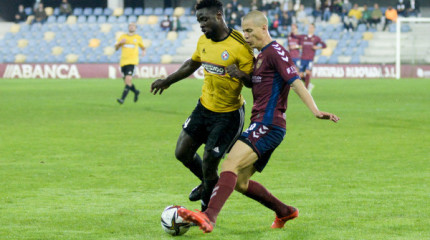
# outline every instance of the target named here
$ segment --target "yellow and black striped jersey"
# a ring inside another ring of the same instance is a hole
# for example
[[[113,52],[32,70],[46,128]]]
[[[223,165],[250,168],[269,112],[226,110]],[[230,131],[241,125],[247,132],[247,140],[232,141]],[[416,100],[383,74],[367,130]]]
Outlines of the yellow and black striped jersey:
[[[244,100],[241,94],[241,90],[243,86],[242,82],[238,79],[230,77],[226,70],[227,66],[234,64],[242,71],[249,74],[253,71],[253,51],[245,41],[241,33],[236,30],[231,29],[228,37],[223,40],[215,42],[203,35],[199,38],[196,50],[192,56],[192,61],[201,62],[204,69],[204,83],[202,89],[202,93],[200,100],[203,106],[212,111],[217,112],[230,112],[239,109],[243,104]]]
[[[127,40],[126,41],[124,45],[122,45],[121,49],[121,53],[120,66],[131,65],[137,65],[139,62],[139,47],[144,48],[144,46],[143,41],[141,36],[137,34],[131,35],[127,34],[123,34],[118,38],[117,43],[118,43],[123,39]]]

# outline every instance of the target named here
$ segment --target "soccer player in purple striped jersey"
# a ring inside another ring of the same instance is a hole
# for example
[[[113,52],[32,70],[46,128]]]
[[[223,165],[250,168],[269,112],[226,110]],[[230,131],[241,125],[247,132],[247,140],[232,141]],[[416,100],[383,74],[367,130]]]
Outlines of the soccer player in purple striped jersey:
[[[292,24],[291,27],[291,32],[288,36],[288,49],[290,54],[292,58],[292,60],[298,70],[300,67],[300,48],[301,48],[300,44],[300,40],[298,37],[298,29],[296,24]]]
[[[208,207],[204,212],[194,212],[184,208],[178,210],[178,214],[187,221],[195,223],[206,233],[213,231],[218,214],[230,195],[235,190],[252,199],[256,200],[276,213],[271,228],[282,228],[287,221],[298,217],[299,212],[297,208],[285,204],[270,193],[262,184],[249,179],[256,171],[261,172],[267,164],[272,153],[285,137],[287,98],[291,87],[315,116],[320,119],[326,119],[336,122],[340,119],[335,114],[319,111],[312,97],[301,81],[292,62],[290,54],[279,44],[270,37],[268,30],[268,20],[261,11],[252,11],[243,18],[242,27],[244,33],[245,41],[252,47],[260,51],[255,63],[252,81],[252,90],[254,101],[252,110],[251,123],[249,127],[236,142],[227,158],[223,163],[219,180],[212,193]]]

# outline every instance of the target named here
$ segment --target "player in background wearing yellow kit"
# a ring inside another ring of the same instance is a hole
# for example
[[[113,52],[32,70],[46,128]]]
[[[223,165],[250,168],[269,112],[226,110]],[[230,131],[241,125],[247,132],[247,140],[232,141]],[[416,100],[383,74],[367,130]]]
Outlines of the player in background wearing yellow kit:
[[[223,14],[223,4],[218,0],[201,0],[196,5],[196,16],[203,34],[198,41],[196,51],[178,70],[164,79],[158,79],[152,83],[150,91],[154,94],[161,93],[171,85],[189,76],[202,65],[204,69],[204,81],[202,89],[202,94],[193,112],[184,124],[176,145],[175,156],[180,161],[195,175],[200,179],[202,184],[193,189],[189,197],[191,201],[202,200],[202,210],[206,209],[213,189],[218,180],[218,175],[217,171],[220,160],[229,150],[242,131],[244,122],[244,100],[241,94],[241,90],[244,84],[249,87],[253,66],[253,54],[252,50],[243,38],[241,33],[228,27],[225,22]],[[202,159],[196,152],[202,144],[206,144]]]
[[[142,39],[142,37],[135,33],[136,29],[136,23],[131,22],[128,27],[129,32],[120,36],[115,46],[115,50],[119,50],[121,47],[121,57],[120,61],[121,71],[123,73],[123,77],[125,85],[122,95],[122,97],[117,99],[118,103],[123,104],[130,90],[134,93],[134,102],[137,102],[140,91],[136,89],[134,84],[132,83],[132,79],[134,72],[135,67],[139,62],[139,47],[141,48],[143,57],[145,54],[145,48]]]

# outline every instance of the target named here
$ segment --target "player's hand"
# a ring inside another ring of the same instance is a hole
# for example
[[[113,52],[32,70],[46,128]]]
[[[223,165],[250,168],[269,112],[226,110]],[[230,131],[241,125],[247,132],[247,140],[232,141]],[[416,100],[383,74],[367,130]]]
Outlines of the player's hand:
[[[125,44],[126,40],[127,39],[121,39],[119,43],[121,44]]]
[[[155,95],[158,93],[161,95],[163,91],[169,87],[168,83],[167,85],[165,79],[156,79],[151,85],[151,91],[149,91]]]
[[[326,112],[324,112],[320,111],[318,115],[315,116],[319,119],[325,119],[335,122],[335,123],[339,121],[340,119],[339,117],[334,114]]]
[[[240,76],[241,78],[243,72],[239,70],[237,66],[234,64],[227,66],[226,69],[227,73],[232,77],[235,78],[240,79]]]

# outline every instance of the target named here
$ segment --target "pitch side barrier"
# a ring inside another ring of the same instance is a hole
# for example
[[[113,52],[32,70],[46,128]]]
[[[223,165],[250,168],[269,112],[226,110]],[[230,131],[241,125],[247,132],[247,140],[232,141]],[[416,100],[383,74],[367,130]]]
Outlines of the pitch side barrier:
[[[122,77],[118,64],[12,64],[0,64],[0,78],[39,78],[62,79],[99,78],[114,79]],[[395,65],[363,65],[359,64],[355,65],[325,65],[314,65],[312,72],[312,78],[396,78]],[[141,64],[136,68],[135,77],[140,78],[163,78],[177,70],[182,64]],[[402,65],[402,78],[430,78],[430,65]],[[194,78],[203,79],[203,69],[201,68],[189,77]]]

